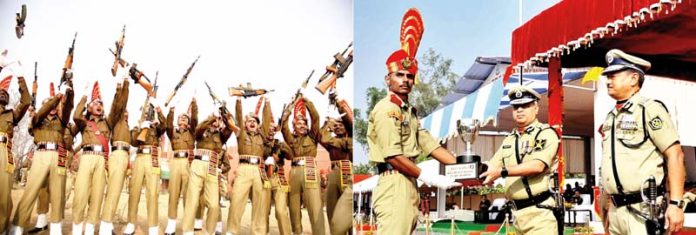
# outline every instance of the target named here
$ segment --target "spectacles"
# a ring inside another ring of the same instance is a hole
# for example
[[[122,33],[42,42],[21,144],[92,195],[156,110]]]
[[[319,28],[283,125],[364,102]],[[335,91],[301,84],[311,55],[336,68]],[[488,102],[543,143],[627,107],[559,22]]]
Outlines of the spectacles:
[[[415,79],[415,74],[411,74],[409,73],[407,74],[403,72],[395,72],[394,74],[398,77],[402,77],[406,76],[409,79]]]

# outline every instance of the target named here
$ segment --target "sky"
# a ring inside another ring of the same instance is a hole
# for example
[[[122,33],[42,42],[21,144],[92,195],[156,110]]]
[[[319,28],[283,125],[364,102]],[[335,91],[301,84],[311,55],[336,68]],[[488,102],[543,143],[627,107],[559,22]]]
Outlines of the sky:
[[[326,1],[315,0],[293,1],[146,1],[124,0],[107,4],[103,2],[84,0],[58,1],[43,0],[33,1],[0,1],[0,49],[9,49],[9,57],[23,62],[28,85],[33,81],[33,63],[37,60],[39,85],[37,103],[48,97],[48,81],[58,83],[66,56],[74,35],[78,31],[73,69],[76,104],[85,92],[85,87],[98,79],[106,111],[111,106],[116,84],[128,70],[121,68],[115,78],[110,71],[114,58],[108,51],[120,36],[122,27],[126,25],[125,45],[122,56],[126,61],[138,63],[138,67],[152,79],[159,70],[159,91],[155,102],[166,113],[165,100],[196,57],[201,56],[184,85],[169,105],[176,107],[176,114],[186,111],[191,98],[195,95],[199,106],[199,119],[203,120],[215,110],[203,81],[207,81],[218,95],[227,101],[229,110],[233,110],[235,98],[228,95],[228,88],[249,82],[256,88],[276,89],[269,97],[275,119],[280,117],[283,104],[288,102],[312,70],[316,70],[304,94],[314,102],[322,119],[328,115],[337,116],[337,111],[329,109],[327,95],[322,96],[314,87],[328,64],[332,63],[334,54],[343,50],[353,39],[352,0]],[[145,97],[145,90],[131,82],[130,99],[127,107],[131,126],[136,124]],[[352,66],[337,83],[338,95],[353,104],[353,71]],[[28,11],[24,38],[18,40],[15,35],[15,13],[20,11],[22,4],[27,4]],[[258,98],[250,98],[243,101],[244,114],[254,110]],[[16,89],[16,79],[10,89]]]
[[[507,0],[473,1],[458,1],[454,0],[442,1],[356,1],[354,9],[355,45],[355,107],[365,111],[367,105],[365,91],[371,86],[384,88],[383,78],[386,73],[385,61],[390,54],[400,47],[399,32],[402,18],[407,9],[413,7],[418,8],[422,16],[425,29],[419,49],[421,53],[430,48],[442,54],[442,56],[453,60],[452,67],[453,72],[462,76],[479,56],[510,57],[512,32],[520,25],[519,1]],[[544,10],[554,5],[559,0],[522,1],[522,24]],[[360,144],[355,143],[354,154],[354,164],[367,163],[366,153]],[[361,117],[367,116],[363,112]]]

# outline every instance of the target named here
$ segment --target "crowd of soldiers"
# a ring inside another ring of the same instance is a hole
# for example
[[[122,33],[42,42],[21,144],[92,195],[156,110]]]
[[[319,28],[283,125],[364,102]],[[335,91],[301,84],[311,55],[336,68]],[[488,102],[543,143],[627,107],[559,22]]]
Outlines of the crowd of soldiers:
[[[142,77],[131,72],[119,80],[110,110],[106,114],[98,83],[86,87],[84,94],[74,108],[75,93],[72,79],[67,80],[35,109],[31,105],[31,99],[20,63],[8,63],[4,52],[0,62],[0,69],[9,69],[11,75],[0,81],[0,170],[0,234],[34,233],[47,230],[52,234],[61,234],[67,195],[74,190],[72,205],[72,234],[115,234],[114,217],[126,180],[129,186],[127,224],[122,230],[123,234],[135,234],[140,198],[144,187],[147,210],[147,230],[149,234],[160,234],[158,199],[161,179],[160,160],[162,137],[166,135],[171,143],[168,214],[164,234],[175,234],[178,220],[185,235],[204,229],[209,233],[223,234],[220,202],[222,181],[231,169],[224,144],[235,134],[240,161],[231,188],[226,234],[240,234],[242,216],[249,198],[252,206],[251,234],[268,234],[270,210],[273,203],[280,234],[302,234],[301,206],[306,206],[314,234],[326,234],[321,186],[326,185],[326,208],[331,234],[345,234],[352,228],[350,215],[352,210],[352,120],[348,106],[337,106],[341,117],[326,119],[321,127],[319,115],[312,101],[298,93],[277,122],[273,120],[269,97],[260,96],[256,111],[243,115],[241,98],[236,99],[234,116],[223,104],[202,122],[198,121],[198,105],[194,96],[187,111],[175,117],[175,107],[171,107],[166,115],[152,102],[156,114],[134,127],[128,121],[129,77],[140,84]],[[13,130],[26,113],[30,116],[29,132],[34,138],[33,157],[22,196],[13,215],[10,192],[13,184],[14,159],[12,149]],[[328,150],[331,161],[328,183],[322,181],[316,158],[319,143]],[[17,79],[21,99],[15,107],[9,107],[9,84],[13,77]],[[34,226],[30,223],[35,206],[39,215]],[[77,134],[81,135],[81,143],[73,144]],[[179,205],[183,207],[184,215],[177,215]],[[285,161],[291,164],[290,172],[286,172]],[[275,137],[279,130],[282,134],[284,141]],[[131,159],[131,150],[135,150],[136,156]]]

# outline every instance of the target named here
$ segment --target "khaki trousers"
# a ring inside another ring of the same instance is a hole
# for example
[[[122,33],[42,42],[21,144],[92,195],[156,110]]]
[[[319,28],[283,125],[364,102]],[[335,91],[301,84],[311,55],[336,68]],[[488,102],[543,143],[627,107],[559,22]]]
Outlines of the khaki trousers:
[[[255,164],[251,164],[241,163],[236,170],[236,176],[232,190],[231,205],[229,209],[227,222],[228,226],[227,231],[234,234],[239,234],[241,220],[250,192],[253,196],[251,197],[252,205],[252,211],[251,226],[252,234],[267,234],[267,226],[268,214],[265,209],[270,203],[270,188],[264,188],[260,173],[259,166]]]
[[[168,189],[169,189],[168,217],[168,218],[175,220],[177,217],[177,211],[180,197],[183,196],[184,198],[184,203],[186,200],[186,189],[188,185],[190,171],[189,170],[189,163],[187,158],[174,158],[169,162],[170,170],[170,177]]]
[[[353,206],[352,201],[352,177],[349,182],[345,182],[346,186],[344,187],[341,186],[341,170],[338,164],[335,164],[328,176],[328,182],[326,192],[326,197],[327,217],[330,223],[330,230],[332,235],[345,234],[351,229],[352,220],[351,217],[345,215],[352,215],[352,210]],[[348,194],[347,191],[351,191]]]
[[[130,182],[128,212],[128,223],[137,224],[138,203],[139,203],[143,186],[145,186],[146,198],[148,227],[154,227],[158,226],[158,197],[159,191],[160,175],[152,165],[152,156],[149,154],[138,154],[134,164],[133,163],[132,176]]]
[[[305,166],[293,166],[291,170],[291,177],[289,182],[290,186],[290,193],[289,200],[290,216],[293,233],[299,234],[302,233],[301,202],[302,195],[309,216],[312,228],[312,234],[317,235],[325,234],[324,222],[324,217],[322,208],[323,204],[319,187],[319,170],[315,167],[317,174],[317,182],[305,183]]]
[[[48,183],[48,193],[51,207],[51,213],[49,217],[49,222],[56,223],[62,221],[64,214],[65,196],[64,192],[66,167],[58,167],[58,151],[35,151],[33,163],[28,176],[28,181],[14,217],[13,223],[23,228],[31,228],[30,219],[40,191],[46,182]]]
[[[123,188],[129,161],[129,152],[124,150],[119,150],[111,152],[108,163],[108,172],[106,196],[105,197],[104,204],[101,216],[101,220],[107,222],[112,222]]]
[[[270,179],[272,187],[271,191],[269,193],[265,193],[265,197],[272,199],[275,210],[275,217],[277,221],[280,235],[290,235],[292,231],[292,226],[291,228],[288,206],[288,196],[289,186],[284,186],[280,185],[280,180],[278,175],[274,174]],[[269,204],[265,205],[265,215],[270,218],[271,204],[270,202]]]
[[[378,226],[378,230],[377,234],[411,234],[415,227],[419,213],[418,208],[420,201],[416,185],[415,179],[411,178],[399,173],[380,175],[378,183],[373,192],[373,207],[376,217]]]
[[[514,224],[515,229],[518,234],[556,234],[558,233],[556,220],[551,210],[537,207],[533,205],[519,210],[513,210]],[[552,197],[550,198],[540,204],[552,206],[556,203],[555,202]]]
[[[189,181],[186,193],[186,199],[184,203],[185,208],[182,229],[185,232],[192,232],[194,220],[198,211],[201,211],[204,206],[208,208],[206,222],[206,231],[209,233],[213,233],[220,213],[219,196],[218,173],[214,175],[208,174],[208,161],[193,160],[190,169]],[[199,205],[199,201],[201,200],[201,194],[205,203],[204,205]]]
[[[647,228],[646,230],[645,220],[628,211],[628,206],[631,206],[637,210],[642,211],[639,204],[633,204],[617,208],[613,205],[611,205],[608,213],[609,225],[609,229],[608,233],[613,234],[647,234]]]
[[[10,166],[7,162],[7,158],[13,156],[8,156],[7,145],[0,143],[0,231],[5,231],[8,229],[13,205],[11,197],[11,190],[13,186],[12,173],[6,169]],[[15,165],[17,164],[15,161]]]
[[[73,223],[79,224],[85,221],[84,214],[88,201],[89,203],[89,209],[87,212],[87,223],[96,224],[99,222],[99,214],[101,209],[101,205],[103,200],[106,177],[105,161],[104,156],[93,154],[82,154],[79,158],[79,169],[78,169],[75,181],[75,195],[73,201],[73,215],[74,219]]]
[[[41,187],[38,192],[38,198],[36,212],[37,210],[37,214],[47,214],[49,210],[49,203],[50,199],[49,198],[48,181],[45,181],[43,185]]]

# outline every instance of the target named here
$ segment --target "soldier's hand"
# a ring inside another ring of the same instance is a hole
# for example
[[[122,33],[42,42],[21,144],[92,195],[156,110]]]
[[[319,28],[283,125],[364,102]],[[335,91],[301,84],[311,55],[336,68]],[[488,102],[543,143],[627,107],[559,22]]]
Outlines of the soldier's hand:
[[[452,178],[447,176],[435,174],[432,174],[426,173],[422,171],[418,178],[418,180],[422,181],[424,183],[429,186],[434,186],[441,189],[445,189],[445,190],[451,187],[455,187],[461,185],[461,184],[457,182]]]
[[[174,112],[175,108],[175,106],[171,106],[169,111],[172,112]]]
[[[274,158],[269,156],[264,162],[265,165],[274,165],[275,163],[275,162]]]
[[[667,208],[665,215],[665,227],[669,233],[676,232],[678,232],[682,230],[684,221],[684,213],[683,209],[679,209],[676,205],[672,205],[670,204]]]
[[[160,113],[161,111],[161,107],[160,106],[156,106],[155,111],[156,109],[156,112]]]
[[[484,164],[488,165],[488,168],[486,172],[482,173],[479,177],[481,178],[485,177],[485,179],[482,184],[486,185],[487,184],[494,182],[497,179],[501,177],[502,168],[500,167],[492,167],[489,165],[485,163]]]
[[[7,57],[8,52],[7,49],[5,49],[0,52],[0,67],[6,67],[9,63],[9,59]]]

